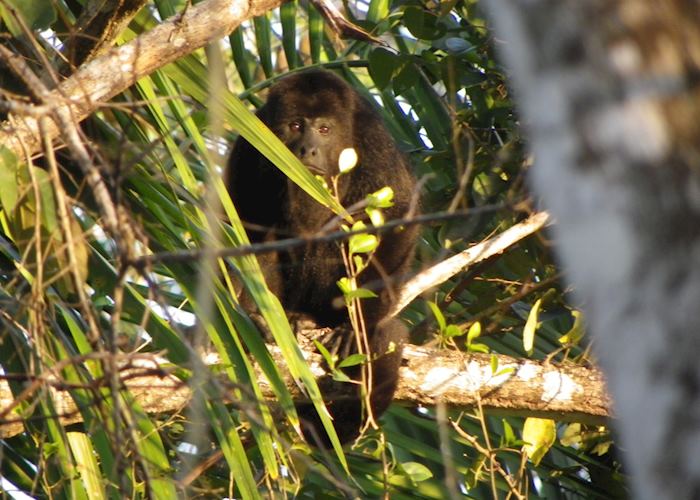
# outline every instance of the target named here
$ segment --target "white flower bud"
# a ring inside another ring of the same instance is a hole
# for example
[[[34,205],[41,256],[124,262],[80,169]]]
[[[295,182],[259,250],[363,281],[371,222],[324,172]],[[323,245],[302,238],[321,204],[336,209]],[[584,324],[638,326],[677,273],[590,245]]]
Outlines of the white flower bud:
[[[346,173],[353,169],[357,165],[358,159],[357,153],[354,148],[347,148],[342,150],[339,156],[338,164],[340,173]]]

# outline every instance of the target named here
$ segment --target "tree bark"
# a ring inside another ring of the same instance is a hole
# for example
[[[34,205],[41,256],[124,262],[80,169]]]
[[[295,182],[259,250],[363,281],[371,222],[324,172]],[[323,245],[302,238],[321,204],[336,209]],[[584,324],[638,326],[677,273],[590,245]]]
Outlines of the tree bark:
[[[407,346],[404,353],[404,362],[395,401],[413,406],[421,405],[428,406],[443,402],[454,408],[474,408],[479,402],[483,408],[499,414],[545,417],[565,421],[601,424],[610,414],[610,402],[601,372],[597,369],[567,363],[560,366],[549,363],[499,356],[496,372],[492,371],[491,356],[415,346]],[[139,355],[133,359],[121,362],[120,379],[139,405],[148,413],[175,413],[187,407],[191,396],[190,387],[166,369],[167,361],[153,356]],[[25,397],[30,400],[38,393],[48,389],[56,409],[58,421],[63,425],[81,422],[82,418],[70,393],[57,379],[46,378],[29,384],[33,389],[25,390]],[[0,440],[24,431],[25,420],[11,411],[17,403],[4,376],[0,378]],[[318,354],[304,351],[313,371],[318,377],[324,374],[322,357]],[[273,402],[276,398],[262,372],[257,372],[264,397]],[[303,396],[294,380],[287,374],[286,384],[295,399],[301,400]],[[284,360],[277,347],[268,346],[278,366],[285,366]],[[214,365],[219,361],[215,353],[206,357],[207,364]],[[94,394],[99,394],[99,386],[92,387]],[[106,379],[102,384],[108,386]]]
[[[597,0],[533,1],[489,0],[488,4],[505,62],[512,75],[517,99],[535,156],[531,185],[558,223],[553,229],[559,254],[593,330],[595,344],[614,399],[621,439],[636,499],[700,498],[700,462],[698,458],[700,391],[700,316],[697,312],[700,301],[700,101],[700,10],[696,2],[673,0]]]
[[[81,67],[47,96],[42,104],[66,109],[77,123],[96,111],[101,103],[124,91],[139,79],[213,41],[217,40],[230,33],[244,21],[280,5],[282,0],[206,0],[188,8],[180,15],[174,16],[128,43],[111,49]],[[46,113],[41,107],[36,107],[34,114],[29,106],[21,115],[11,114],[8,120],[0,125],[0,144],[20,156],[37,152],[42,148],[38,124],[39,116]],[[59,135],[58,123],[50,120],[46,132],[51,139]]]

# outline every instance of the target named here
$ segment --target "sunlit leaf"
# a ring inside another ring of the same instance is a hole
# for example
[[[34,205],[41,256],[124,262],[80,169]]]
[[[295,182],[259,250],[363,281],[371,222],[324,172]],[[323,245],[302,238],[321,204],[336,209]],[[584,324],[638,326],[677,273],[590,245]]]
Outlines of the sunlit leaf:
[[[570,330],[564,335],[557,340],[562,344],[571,344],[576,345],[584,335],[585,333],[584,319],[582,313],[576,310],[571,313],[574,318],[574,324]]]
[[[526,419],[522,432],[524,444],[523,449],[533,464],[538,465],[544,456],[553,444],[556,438],[556,428],[554,420],[530,417]]]
[[[370,234],[355,234],[349,238],[349,250],[350,254],[365,254],[373,251],[377,248],[379,241],[376,235]]]
[[[401,468],[405,474],[409,477],[412,482],[417,483],[421,482],[433,477],[432,473],[428,468],[421,464],[417,462],[405,462],[401,464]]]
[[[523,348],[528,355],[532,354],[534,350],[534,342],[535,334],[538,324],[539,310],[541,303],[541,299],[538,299],[530,310],[523,332]]]

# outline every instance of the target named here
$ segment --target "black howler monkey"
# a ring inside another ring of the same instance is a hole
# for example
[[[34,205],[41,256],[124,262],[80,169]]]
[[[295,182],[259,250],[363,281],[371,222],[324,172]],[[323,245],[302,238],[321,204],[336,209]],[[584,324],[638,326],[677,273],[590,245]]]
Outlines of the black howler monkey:
[[[271,88],[266,104],[258,111],[258,116],[312,172],[328,179],[338,173],[338,160],[342,149],[354,148],[359,158],[357,166],[349,173],[340,177],[338,190],[342,205],[348,207],[387,185],[394,190],[394,206],[383,211],[387,220],[405,216],[414,193],[415,181],[406,162],[372,105],[343,80],[328,71],[310,70],[287,76]],[[251,229],[248,234],[253,243],[300,235],[311,236],[320,230],[334,215],[293,183],[244,139],[239,138],[229,159],[227,187],[241,218]],[[390,405],[397,384],[402,345],[407,337],[406,328],[397,320],[386,317],[391,306],[395,283],[387,283],[387,277],[400,278],[406,271],[415,246],[416,228],[411,227],[383,235],[368,267],[359,276],[361,286],[380,283],[378,297],[361,301],[372,358],[371,407],[376,417]],[[288,314],[297,313],[312,317],[319,326],[328,326],[350,333],[348,313],[344,307],[338,308],[335,299],[341,295],[336,282],[346,274],[338,243],[311,243],[305,247],[262,257],[261,264],[269,287],[279,298]],[[357,397],[343,400],[326,401],[341,441],[346,442],[357,436],[362,420],[361,403]],[[299,407],[307,436],[318,436],[327,442],[313,407]],[[388,353],[392,344],[397,348]]]

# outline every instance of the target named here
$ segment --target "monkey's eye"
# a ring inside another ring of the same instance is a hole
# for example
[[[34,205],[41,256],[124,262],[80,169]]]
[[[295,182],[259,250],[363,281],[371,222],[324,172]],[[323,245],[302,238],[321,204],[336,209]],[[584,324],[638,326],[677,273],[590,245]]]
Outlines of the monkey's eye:
[[[321,135],[326,135],[330,132],[330,128],[328,126],[324,125],[321,125],[318,130]]]
[[[302,127],[301,122],[297,121],[292,121],[289,125],[290,130],[295,131],[295,132],[300,131]]]

